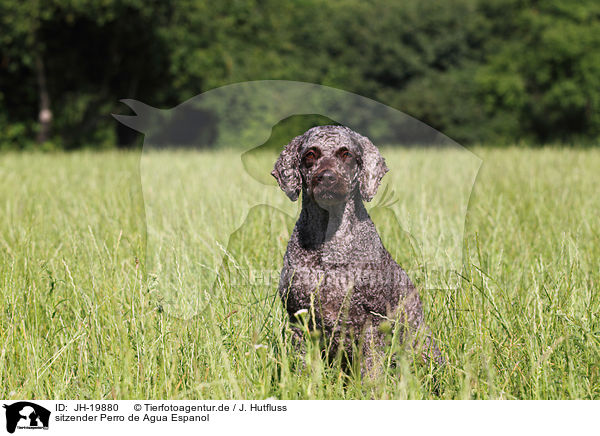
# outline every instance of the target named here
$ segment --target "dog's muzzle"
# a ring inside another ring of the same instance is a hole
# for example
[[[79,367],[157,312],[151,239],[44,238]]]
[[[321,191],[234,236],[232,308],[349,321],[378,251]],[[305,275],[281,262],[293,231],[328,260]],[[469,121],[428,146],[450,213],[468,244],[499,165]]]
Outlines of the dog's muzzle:
[[[338,177],[335,172],[329,169],[327,169],[315,174],[315,184],[323,187],[324,188],[330,188],[334,186],[338,181]]]

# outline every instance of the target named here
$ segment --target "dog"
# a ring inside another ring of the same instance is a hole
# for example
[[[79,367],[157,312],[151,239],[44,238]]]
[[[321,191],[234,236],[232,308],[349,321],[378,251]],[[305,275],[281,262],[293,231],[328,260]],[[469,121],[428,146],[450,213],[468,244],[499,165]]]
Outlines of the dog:
[[[308,312],[310,329],[320,331],[328,344],[325,354],[331,359],[340,353],[344,354],[346,362],[353,362],[356,351],[363,355],[360,364],[361,374],[377,374],[383,361],[386,335],[384,322],[400,329],[398,337],[414,346],[424,358],[442,364],[444,359],[424,320],[422,305],[417,290],[405,272],[393,259],[384,246],[362,201],[371,201],[377,192],[381,179],[388,170],[384,159],[369,139],[346,127],[329,125],[313,127],[287,144],[277,160],[271,173],[290,200],[296,201],[301,194],[302,208],[284,255],[278,290],[292,325],[294,343],[302,349],[303,333],[298,325],[300,313]]]

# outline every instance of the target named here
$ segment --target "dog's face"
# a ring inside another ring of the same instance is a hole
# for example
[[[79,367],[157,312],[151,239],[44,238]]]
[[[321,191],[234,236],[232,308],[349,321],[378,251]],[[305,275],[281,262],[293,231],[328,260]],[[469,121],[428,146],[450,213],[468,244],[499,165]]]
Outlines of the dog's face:
[[[314,201],[322,207],[327,207],[346,202],[350,195],[357,190],[358,170],[361,164],[360,157],[360,150],[347,131],[318,130],[309,132],[299,149],[299,169],[304,190]]]
[[[272,174],[277,180],[281,188],[293,202],[302,190],[322,207],[327,207],[344,202],[355,192],[359,191],[363,200],[370,201],[376,193],[381,179],[388,170],[384,160],[375,146],[365,137],[344,126],[318,126],[309,130],[302,135],[296,137],[285,147],[276,163]]]

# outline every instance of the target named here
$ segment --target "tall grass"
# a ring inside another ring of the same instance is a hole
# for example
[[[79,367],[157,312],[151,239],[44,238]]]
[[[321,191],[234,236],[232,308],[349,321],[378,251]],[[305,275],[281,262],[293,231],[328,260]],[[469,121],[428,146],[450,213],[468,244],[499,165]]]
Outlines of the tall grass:
[[[427,320],[449,361],[443,370],[425,365],[405,351],[397,350],[398,362],[375,380],[363,380],[321,360],[317,346],[310,346],[305,361],[301,361],[289,342],[284,311],[277,295],[277,276],[297,207],[273,186],[248,183],[245,172],[236,167],[240,157],[233,152],[178,153],[161,152],[144,156],[143,177],[147,182],[141,189],[138,153],[5,154],[0,157],[0,398],[280,398],[284,399],[487,398],[598,398],[600,394],[600,304],[598,260],[600,256],[599,186],[600,150],[538,149],[480,149],[474,150],[484,161],[470,199],[457,289],[422,291]],[[414,254],[394,229],[396,224],[382,215],[375,221],[386,246],[408,271],[419,266]],[[401,161],[403,151],[389,149],[385,153],[388,161]],[[222,260],[209,272],[205,261],[211,256]],[[436,195],[429,195],[427,206],[436,210]],[[393,211],[402,217],[402,196]],[[206,246],[207,234],[220,243]],[[414,150],[425,158],[432,151]],[[175,218],[162,216],[167,209]]]

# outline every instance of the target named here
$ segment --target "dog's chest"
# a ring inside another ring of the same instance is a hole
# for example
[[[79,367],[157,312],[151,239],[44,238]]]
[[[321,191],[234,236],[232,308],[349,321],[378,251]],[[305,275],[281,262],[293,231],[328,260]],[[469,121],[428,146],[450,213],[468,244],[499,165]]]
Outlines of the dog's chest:
[[[280,292],[290,314],[303,309],[314,311],[320,323],[325,327],[334,329],[350,320],[358,326],[363,324],[370,318],[376,317],[376,314],[385,315],[396,308],[390,306],[390,301],[397,301],[397,284],[400,278],[383,265],[384,259],[370,259],[364,256],[349,256],[345,259],[328,256],[328,252],[320,250],[301,250],[300,252],[288,253],[285,260],[280,283]]]

